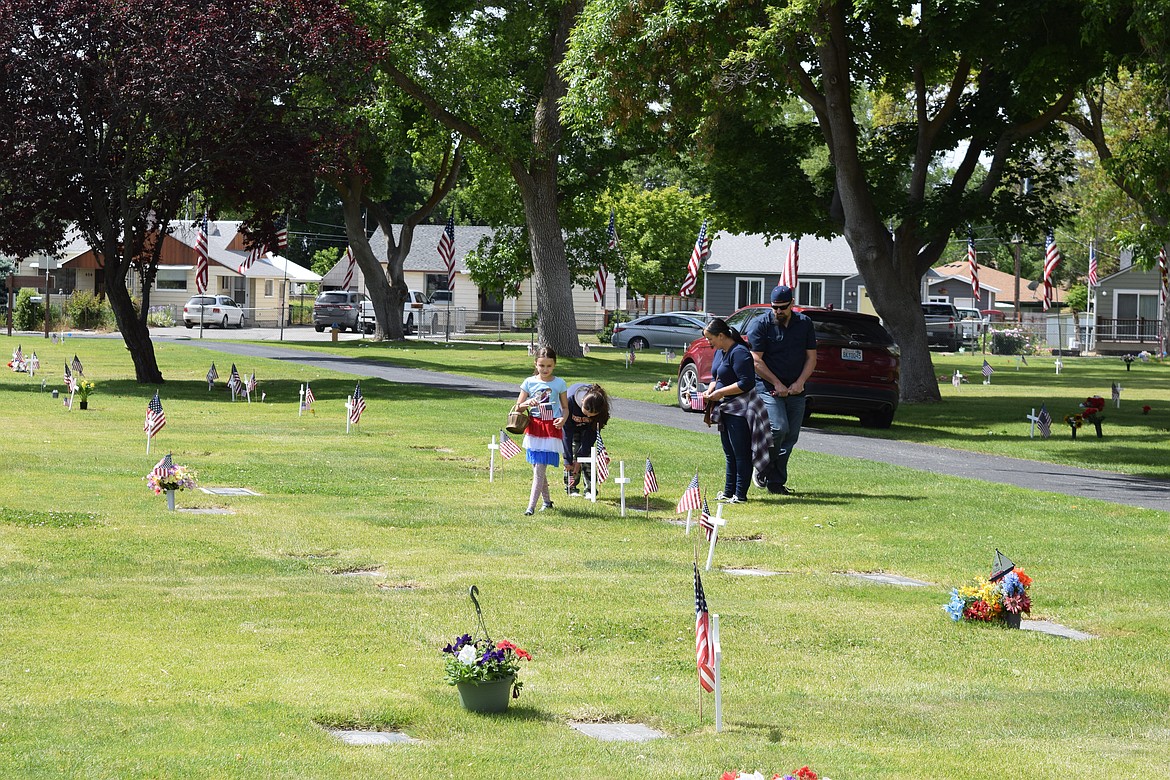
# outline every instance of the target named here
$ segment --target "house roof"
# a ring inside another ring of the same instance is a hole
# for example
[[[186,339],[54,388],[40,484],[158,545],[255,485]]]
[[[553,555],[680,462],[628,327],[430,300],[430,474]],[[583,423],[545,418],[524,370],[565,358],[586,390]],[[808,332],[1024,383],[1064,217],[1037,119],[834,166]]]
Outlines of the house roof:
[[[446,264],[438,253],[437,246],[445,226],[424,224],[415,226],[410,252],[403,263],[404,272],[446,273]],[[457,273],[466,271],[465,256],[477,247],[481,239],[495,233],[492,228],[485,226],[473,226],[455,225],[454,258]],[[379,228],[370,237],[369,242],[374,255],[385,266],[388,244],[385,233]],[[327,286],[340,286],[344,278],[346,267],[344,256],[322,278],[322,283]],[[358,267],[354,282],[360,288],[364,286],[364,280]],[[393,225],[394,234],[401,236],[402,224]]]
[[[1003,303],[1014,303],[1014,293],[1015,279],[1014,274],[1004,272],[997,269],[981,265],[979,269],[980,286],[997,291],[996,301]],[[928,284],[932,286],[954,279],[970,286],[970,275],[968,262],[964,260],[933,267],[928,273]],[[1029,289],[1032,280],[1021,277],[1020,284],[1020,305],[1043,304],[1043,288],[1041,284],[1037,284],[1034,289]],[[1054,290],[1054,300],[1059,301],[1061,290],[1058,286]]]
[[[762,274],[779,274],[786,260],[791,241],[777,239],[769,245],[762,234],[736,234],[719,231],[712,242],[711,256],[706,266],[707,273]],[[799,272],[801,276],[851,276],[859,273],[851,251],[844,237],[837,237],[830,240],[807,236],[800,239],[799,252]]]

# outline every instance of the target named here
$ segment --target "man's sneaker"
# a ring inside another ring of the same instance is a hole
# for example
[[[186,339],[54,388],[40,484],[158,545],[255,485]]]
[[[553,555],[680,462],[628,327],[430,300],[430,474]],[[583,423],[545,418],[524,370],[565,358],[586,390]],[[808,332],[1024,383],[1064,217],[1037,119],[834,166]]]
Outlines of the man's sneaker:
[[[797,492],[783,485],[779,486],[769,486],[767,491],[771,494],[790,495],[795,495]]]
[[[764,475],[758,471],[753,471],[753,482],[755,486],[761,489],[765,489],[767,485],[766,479]]]
[[[730,504],[734,504],[743,503],[747,500],[734,495],[732,495],[725,500],[725,503]]]
[[[724,502],[728,500],[728,496],[722,491],[719,491],[715,496],[717,502]]]

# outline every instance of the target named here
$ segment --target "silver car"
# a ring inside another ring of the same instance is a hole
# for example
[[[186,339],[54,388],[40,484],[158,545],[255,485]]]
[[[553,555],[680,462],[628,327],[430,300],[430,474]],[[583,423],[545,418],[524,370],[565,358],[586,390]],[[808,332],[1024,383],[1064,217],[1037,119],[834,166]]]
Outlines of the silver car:
[[[356,333],[364,327],[360,316],[363,303],[366,299],[364,294],[353,291],[336,290],[321,293],[315,300],[313,310],[313,322],[316,332],[323,332],[326,327],[342,330],[348,329]]]
[[[196,295],[188,300],[183,309],[183,321],[186,328],[191,328],[200,323],[205,326],[215,325],[224,328],[231,326],[243,328],[244,309],[229,296],[223,295]]]
[[[666,313],[646,315],[630,321],[615,324],[611,342],[616,348],[637,350],[675,348],[684,350],[689,343],[701,337],[706,323],[710,319],[706,314],[687,312]]]

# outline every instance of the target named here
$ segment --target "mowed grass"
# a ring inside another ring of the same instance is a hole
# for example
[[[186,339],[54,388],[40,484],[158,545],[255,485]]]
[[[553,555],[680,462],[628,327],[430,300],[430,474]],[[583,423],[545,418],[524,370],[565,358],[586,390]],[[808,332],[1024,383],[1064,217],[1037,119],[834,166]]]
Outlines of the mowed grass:
[[[665,521],[696,467],[706,489],[718,490],[723,461],[714,437],[621,421],[607,429],[606,444],[635,480],[630,505],[641,507],[641,465],[651,453],[662,489],[646,513],[619,516],[615,486],[596,505],[555,495],[556,509],[524,518],[531,472],[517,459],[501,465],[489,483],[487,441],[503,419],[502,401],[371,380],[361,382],[369,409],[354,434],[345,435],[343,404],[354,378],[276,361],[237,361],[242,372],[256,370],[267,403],[233,402],[202,380],[212,359],[225,379],[231,361],[192,345],[157,344],[168,423],[146,456],[142,419],[153,388],[135,385],[128,355],[117,340],[78,340],[55,346],[34,344],[56,387],[62,361],[77,352],[98,388],[88,411],[68,413],[25,375],[0,374],[0,410],[7,432],[0,477],[0,775],[7,777],[230,778],[502,777],[715,778],[726,769],[788,771],[806,763],[832,778],[985,778],[1006,771],[1031,778],[1166,776],[1170,770],[1170,674],[1167,670],[1167,515],[800,451],[793,460],[803,494],[783,501],[759,496],[730,510],[715,565],[758,567],[782,573],[765,579],[705,573],[707,596],[723,625],[725,732],[715,735],[709,695],[700,720],[694,661],[692,561],[696,538]],[[442,678],[441,645],[475,626],[466,588],[478,584],[489,630],[532,651],[522,697],[502,717],[466,714]],[[951,622],[941,609],[951,587],[986,572],[997,546],[1032,574],[1035,614],[1099,636],[1088,643]],[[229,508],[234,515],[172,513],[145,487],[144,474],[167,451],[199,472],[202,485],[251,487],[258,498],[180,493],[179,507]],[[568,729],[570,719],[639,721],[671,736],[648,744],[597,743]],[[404,729],[421,744],[357,748],[333,740],[320,724]],[[936,583],[927,589],[865,583],[840,573],[878,569]],[[312,380],[317,414],[297,417],[297,389]],[[518,383],[530,362],[523,352],[492,376]],[[380,576],[340,576],[374,568]]]

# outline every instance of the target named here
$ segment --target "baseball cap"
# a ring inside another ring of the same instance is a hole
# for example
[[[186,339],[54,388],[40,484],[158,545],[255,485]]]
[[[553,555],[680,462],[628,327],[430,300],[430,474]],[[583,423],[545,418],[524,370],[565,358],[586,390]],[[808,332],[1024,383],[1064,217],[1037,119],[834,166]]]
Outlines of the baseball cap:
[[[793,293],[791,287],[784,285],[779,285],[774,288],[771,293],[771,303],[775,304],[790,303],[793,299]]]

